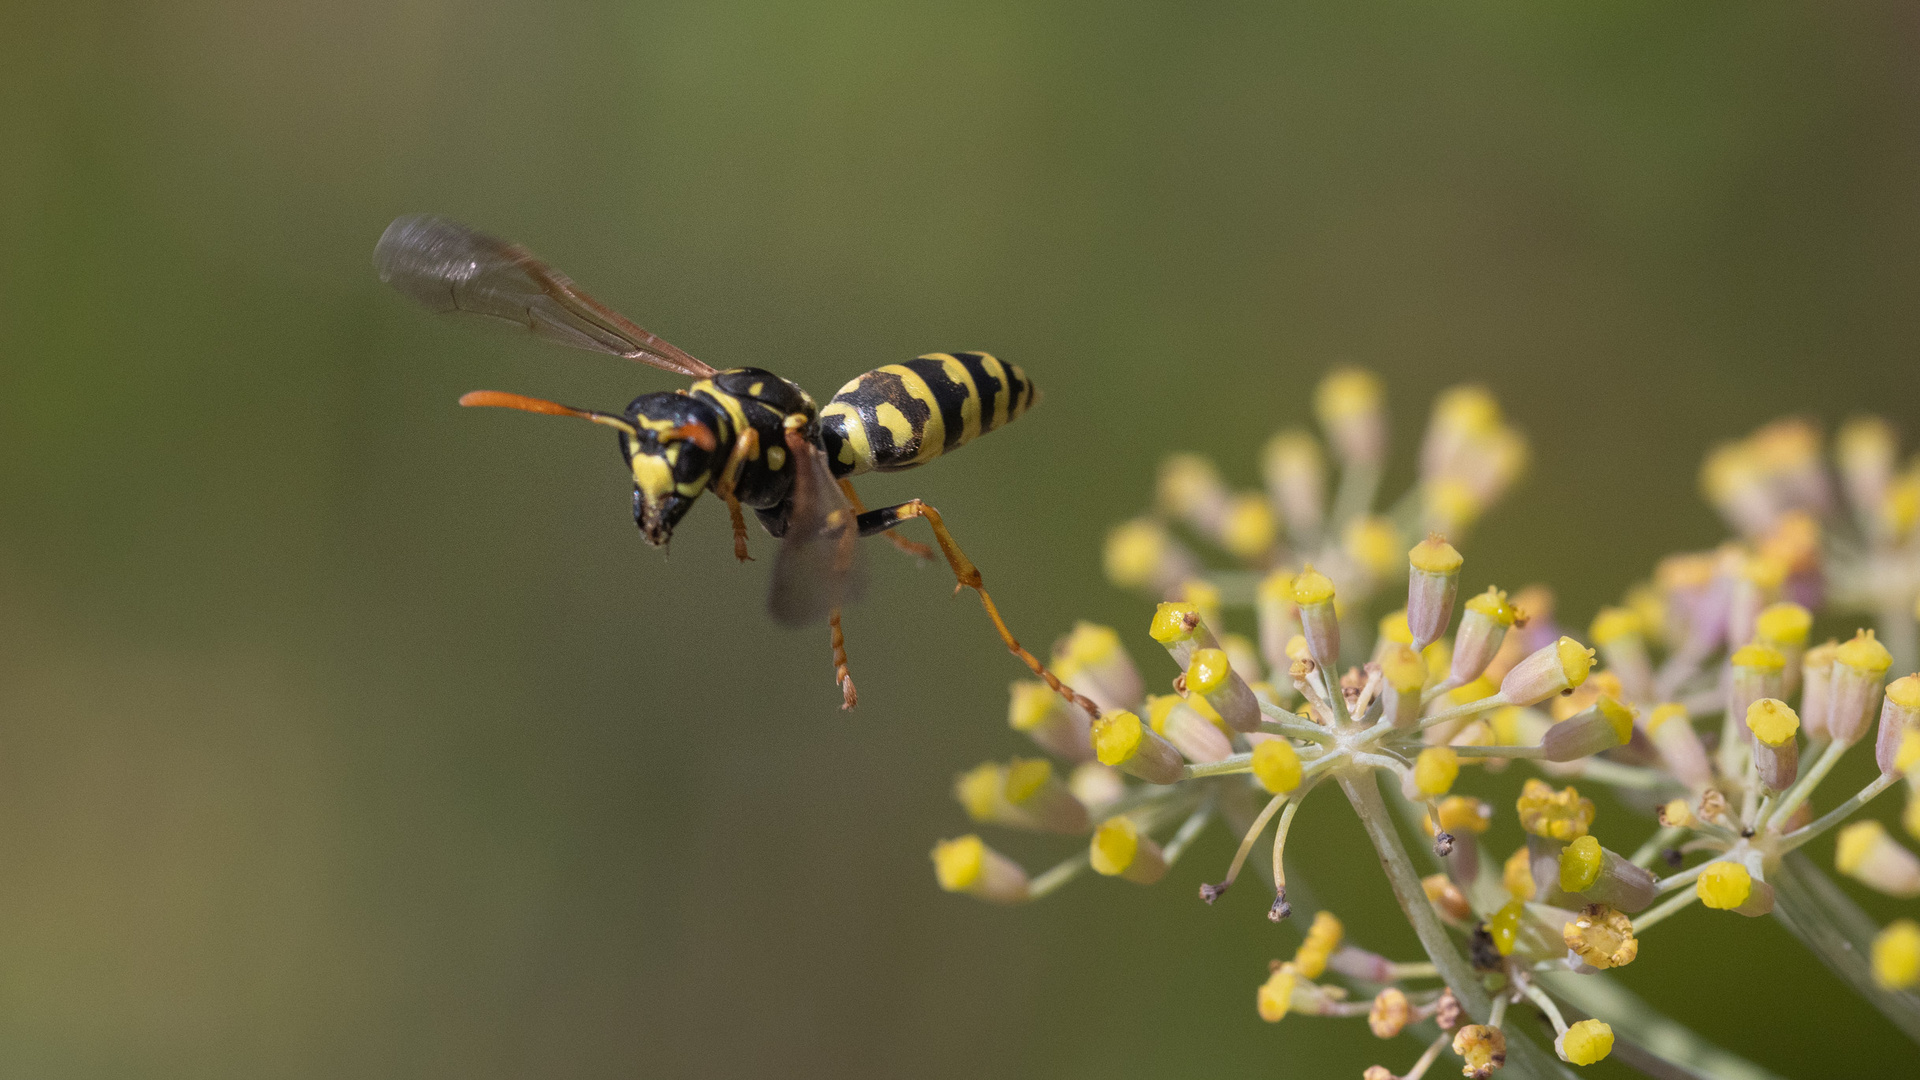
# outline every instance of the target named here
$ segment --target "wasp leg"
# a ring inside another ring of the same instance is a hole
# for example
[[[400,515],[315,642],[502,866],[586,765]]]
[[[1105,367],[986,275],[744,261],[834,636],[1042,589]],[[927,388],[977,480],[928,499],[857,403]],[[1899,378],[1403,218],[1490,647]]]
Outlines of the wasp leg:
[[[956,578],[956,594],[963,588],[971,588],[978,594],[1003,643],[1054,691],[1092,717],[1097,718],[1102,714],[1095,703],[1065,685],[1014,638],[984,586],[981,572],[960,549],[935,509],[917,498],[904,503],[861,513],[856,521],[862,537],[882,533],[911,518],[925,518],[932,529],[937,543]]]
[[[931,560],[934,551],[926,545],[902,537],[888,530],[884,535],[891,544],[900,550],[920,560]],[[837,482],[857,514],[865,514],[867,510],[855,491],[850,481],[846,479],[842,479]]]
[[[840,609],[836,608],[831,611],[829,618],[836,684],[843,690],[843,710],[852,710],[857,703],[857,693],[849,672],[842,628]]]
[[[759,440],[757,430],[748,426],[736,439],[714,488],[727,505],[730,516],[736,559],[742,562],[753,561],[748,553],[746,528],[740,504],[733,493],[741,469],[747,461],[759,455]]]

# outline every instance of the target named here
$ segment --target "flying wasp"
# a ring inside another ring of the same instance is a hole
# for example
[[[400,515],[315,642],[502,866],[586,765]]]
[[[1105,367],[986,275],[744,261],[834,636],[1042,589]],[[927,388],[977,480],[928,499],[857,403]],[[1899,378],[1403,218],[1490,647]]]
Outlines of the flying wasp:
[[[500,391],[474,391],[461,397],[460,405],[497,407],[584,419],[616,430],[621,458],[633,476],[633,516],[645,542],[661,547],[701,494],[710,489],[729,507],[736,558],[749,560],[743,507],[752,509],[767,533],[779,540],[768,606],[775,620],[790,627],[829,622],[836,681],[850,710],[858,699],[847,663],[840,613],[864,588],[857,539],[881,533],[916,556],[931,557],[931,550],[888,531],[905,521],[924,518],[960,588],[974,589],[1004,644],[1053,689],[1096,717],[1099,709],[1060,681],[1014,638],[985,588],[979,570],[959,548],[936,510],[918,498],[868,511],[849,482],[854,475],[911,469],[1017,418],[1033,405],[1036,390],[1020,368],[984,353],[937,353],[874,369],[848,382],[822,410],[801,386],[759,368],[716,369],[647,331],[598,301],[523,248],[435,216],[406,216],[391,222],[376,246],[373,262],[383,280],[432,311],[465,313],[510,322],[560,344],[631,359],[696,380],[687,389],[641,394],[619,414],[585,409]]]

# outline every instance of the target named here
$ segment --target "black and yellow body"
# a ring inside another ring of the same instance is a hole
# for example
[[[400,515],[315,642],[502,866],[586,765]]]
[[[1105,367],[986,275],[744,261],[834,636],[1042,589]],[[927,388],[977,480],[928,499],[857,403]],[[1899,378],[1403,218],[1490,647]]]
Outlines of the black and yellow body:
[[[687,511],[709,488],[729,506],[736,556],[749,558],[742,507],[753,509],[768,532],[782,539],[772,578],[769,607],[775,619],[792,625],[826,620],[832,627],[835,671],[847,708],[855,702],[840,630],[841,608],[858,595],[857,538],[885,533],[900,547],[926,557],[931,551],[888,532],[906,520],[926,519],[958,585],[977,591],[1004,644],[1053,689],[1094,717],[1100,714],[1094,703],[1065,686],[1013,638],[984,588],[979,571],[960,550],[935,509],[918,499],[869,511],[861,506],[848,479],[859,474],[911,469],[1017,418],[1034,404],[1036,390],[1021,369],[982,352],[936,353],[871,370],[847,383],[823,409],[798,385],[759,368],[716,369],[654,335],[589,295],[524,249],[439,217],[421,216],[395,219],[375,246],[374,263],[384,281],[431,310],[487,316],[565,345],[631,359],[695,380],[684,390],[643,394],[617,415],[504,392],[473,391],[460,403],[574,417],[615,429],[634,487],[634,517],[645,540],[664,546]]]
[[[874,471],[899,471],[923,464],[1019,417],[1034,403],[1035,387],[1020,368],[982,352],[933,353],[899,364],[886,365],[863,374],[843,386],[821,413],[821,432],[830,467],[837,479]]]

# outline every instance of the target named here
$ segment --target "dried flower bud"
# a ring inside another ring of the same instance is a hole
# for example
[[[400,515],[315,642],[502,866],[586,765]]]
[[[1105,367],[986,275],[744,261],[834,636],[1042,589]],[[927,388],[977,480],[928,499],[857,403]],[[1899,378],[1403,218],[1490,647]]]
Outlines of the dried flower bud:
[[[1517,803],[1520,824],[1529,834],[1566,842],[1587,834],[1594,817],[1594,805],[1591,800],[1580,796],[1572,785],[1557,792],[1540,779],[1527,779]]]
[[[1453,923],[1462,923],[1471,918],[1473,912],[1470,904],[1463,892],[1445,873],[1431,875],[1422,879],[1422,887],[1427,898],[1444,918]]]
[[[1025,901],[1028,891],[1028,876],[1017,863],[986,846],[977,835],[969,834],[955,839],[939,842],[931,853],[940,887],[947,892],[964,892],[990,902],[1008,904]]]
[[[1362,1080],[1400,1080],[1397,1076],[1384,1066],[1376,1064],[1367,1067],[1363,1072]]]
[[[1568,948],[1589,966],[1600,969],[1624,966],[1637,958],[1638,943],[1628,916],[1604,903],[1587,905],[1576,919],[1563,926],[1563,939]]]
[[[1462,1027],[1454,1036],[1452,1044],[1453,1051],[1464,1059],[1462,1074],[1474,1080],[1484,1080],[1505,1063],[1506,1041],[1501,1029],[1479,1024]]]
[[[1463,1009],[1451,988],[1447,988],[1442,993],[1436,1004],[1434,1020],[1442,1032],[1451,1032],[1457,1028],[1464,1017]]]
[[[1410,1004],[1404,992],[1395,987],[1387,987],[1377,994],[1368,1013],[1369,1028],[1376,1037],[1386,1039],[1396,1037],[1407,1025],[1411,1016]]]

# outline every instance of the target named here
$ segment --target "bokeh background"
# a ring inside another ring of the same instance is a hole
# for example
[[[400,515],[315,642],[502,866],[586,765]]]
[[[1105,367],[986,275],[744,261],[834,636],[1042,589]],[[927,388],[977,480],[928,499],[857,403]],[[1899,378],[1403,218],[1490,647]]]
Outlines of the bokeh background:
[[[610,436],[564,423],[454,408],[459,392],[487,386],[610,408],[672,381],[662,373],[424,316],[375,281],[368,254],[393,215],[440,211],[523,241],[653,329],[709,361],[768,365],[825,395],[860,370],[934,349],[983,348],[1027,367],[1047,396],[1026,420],[926,469],[866,484],[869,500],[927,496],[986,570],[1017,630],[1041,646],[1081,616],[1143,629],[1149,606],[1100,580],[1102,532],[1145,504],[1159,454],[1199,449],[1250,485],[1259,441],[1306,416],[1310,385],[1333,362],[1360,362],[1387,376],[1403,451],[1439,387],[1486,380],[1535,440],[1532,476],[1467,545],[1469,586],[1551,580],[1575,626],[1669,551],[1720,537],[1694,490],[1701,452],[1777,413],[1881,409],[1913,430],[1920,326],[1920,8],[1907,3],[1319,4],[335,1],[330,3],[5,1],[0,57],[0,1072],[31,1077],[1331,1076],[1411,1058],[1349,1022],[1257,1023],[1251,991],[1296,932],[1271,928],[1251,892],[1207,910],[1191,892],[1230,852],[1217,831],[1157,890],[1089,880],[1031,909],[993,910],[935,891],[925,851],[964,824],[946,789],[958,768],[1023,749],[1002,718],[1014,665],[944,574],[876,549],[872,597],[847,623],[862,707],[839,713],[823,635],[778,632],[761,615],[768,560],[734,566],[719,506],[701,506],[664,559],[636,538]],[[1651,941],[1625,981],[1712,1037],[1791,1076],[1838,1075],[1913,1052],[1769,922],[1691,915]],[[1413,948],[1349,812],[1328,797],[1295,829],[1295,869],[1376,948]]]

